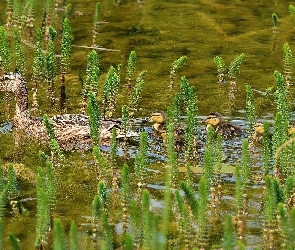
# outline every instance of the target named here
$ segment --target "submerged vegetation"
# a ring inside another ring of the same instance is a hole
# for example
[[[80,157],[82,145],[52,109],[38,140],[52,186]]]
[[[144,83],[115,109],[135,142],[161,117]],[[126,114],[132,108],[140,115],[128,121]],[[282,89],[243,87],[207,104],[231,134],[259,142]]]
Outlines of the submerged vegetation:
[[[83,188],[75,190],[75,176],[67,188],[61,172],[67,160],[71,161],[70,152],[61,152],[49,116],[43,114],[43,120],[47,133],[49,147],[39,153],[33,173],[34,196],[36,201],[28,206],[28,199],[22,197],[29,178],[24,176],[27,170],[17,163],[11,163],[5,159],[0,160],[0,249],[5,249],[10,245],[12,249],[26,249],[21,235],[6,231],[7,218],[12,217],[22,220],[32,211],[36,212],[33,246],[37,249],[234,249],[244,249],[248,248],[249,223],[258,219],[260,226],[255,236],[259,239],[254,247],[268,249],[293,249],[295,245],[295,146],[292,119],[293,97],[291,93],[293,64],[292,49],[286,42],[282,49],[282,74],[276,69],[273,79],[277,89],[271,97],[265,95],[265,99],[272,98],[276,113],[271,123],[263,121],[262,140],[258,142],[253,138],[252,131],[259,118],[254,88],[247,84],[244,91],[236,81],[241,65],[248,59],[242,52],[227,67],[221,55],[212,58],[217,68],[219,87],[229,89],[221,98],[229,101],[229,110],[234,110],[236,93],[245,91],[244,109],[247,122],[245,136],[233,139],[230,153],[239,155],[237,161],[227,161],[226,142],[209,125],[206,132],[200,122],[198,102],[199,98],[198,88],[191,83],[189,78],[178,75],[184,64],[189,64],[189,56],[182,56],[173,62],[167,72],[170,80],[165,88],[168,98],[164,128],[159,136],[144,125],[145,120],[141,119],[141,125],[136,124],[144,88],[148,70],[137,71],[139,57],[133,49],[127,60],[116,66],[108,66],[108,72],[103,72],[98,51],[99,31],[102,23],[101,2],[93,6],[94,18],[93,33],[91,51],[87,56],[85,80],[81,74],[81,96],[79,100],[80,112],[88,115],[90,135],[93,147],[90,158],[81,155],[81,166],[75,162],[73,168],[81,168],[83,172]],[[14,70],[31,79],[33,112],[35,116],[45,113],[38,104],[47,101],[52,109],[64,113],[68,107],[68,92],[71,88],[67,82],[70,70],[73,36],[69,15],[72,7],[69,3],[57,17],[60,1],[47,1],[43,7],[44,19],[41,27],[35,27],[36,1],[27,0],[22,11],[21,1],[6,1],[6,25],[0,26],[1,73]],[[88,210],[81,213],[89,218],[87,223],[71,222],[64,226],[64,214],[56,211],[62,203],[62,193],[84,191],[92,198],[86,200]],[[123,141],[119,140],[117,128],[112,129],[112,139],[101,146],[99,130],[101,119],[116,119],[120,120],[123,130]],[[24,60],[24,44],[35,48],[32,63]],[[47,85],[47,98],[41,99],[37,94],[44,81]],[[135,130],[140,134],[139,139],[126,138],[129,130]],[[163,164],[150,160],[152,154],[160,154]],[[274,29],[278,29],[278,16],[272,13]],[[55,84],[60,81],[60,95],[55,92]],[[151,150],[156,142],[161,149],[155,152]],[[233,140],[238,140],[239,149],[235,148]],[[152,184],[152,179],[159,183],[155,189]],[[250,203],[258,201],[254,210]],[[294,16],[294,8],[290,5],[289,10]],[[101,80],[101,74],[105,74],[105,82]],[[121,1],[114,1],[117,7]],[[5,101],[10,99],[5,94]],[[87,170],[84,165],[91,166]],[[5,113],[10,114],[9,108]]]

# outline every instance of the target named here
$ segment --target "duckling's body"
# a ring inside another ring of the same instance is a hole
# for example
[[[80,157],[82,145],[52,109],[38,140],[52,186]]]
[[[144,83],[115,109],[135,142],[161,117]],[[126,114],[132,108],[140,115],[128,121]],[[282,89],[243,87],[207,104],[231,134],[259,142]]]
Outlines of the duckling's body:
[[[241,128],[232,124],[228,123],[222,123],[220,114],[216,112],[214,112],[209,114],[205,121],[206,124],[207,122],[207,132],[210,126],[212,126],[213,127],[216,134],[220,134],[223,138],[224,139],[230,139],[239,136],[243,135],[241,134],[243,133]]]
[[[19,73],[10,73],[3,76],[0,80],[0,91],[5,92],[10,92],[14,94],[16,105],[16,111],[13,120],[13,124],[14,128],[24,131],[26,135],[41,142],[48,142],[48,137],[46,129],[42,119],[38,118],[31,118],[28,107],[28,91],[24,80]],[[88,116],[80,114],[65,114],[54,116],[49,119],[53,126],[56,138],[61,148],[70,151],[77,150],[82,151],[90,149],[92,146],[92,142],[90,136],[90,130]],[[111,131],[114,127],[118,128],[118,137],[124,137],[124,135],[120,134],[120,121],[101,120],[99,129],[100,139],[102,143],[106,140],[110,138],[112,134]],[[129,137],[134,135],[137,133],[130,133]]]

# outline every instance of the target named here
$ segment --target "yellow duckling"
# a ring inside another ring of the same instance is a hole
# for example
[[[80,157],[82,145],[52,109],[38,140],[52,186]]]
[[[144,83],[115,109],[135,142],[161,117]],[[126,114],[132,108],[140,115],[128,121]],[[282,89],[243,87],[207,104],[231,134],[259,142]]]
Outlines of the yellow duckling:
[[[263,139],[263,135],[265,131],[264,128],[264,124],[259,122],[258,122],[254,124],[254,132],[252,136],[251,135],[251,140],[256,143],[262,144]]]
[[[9,92],[14,94],[16,105],[15,114],[13,120],[13,124],[14,128],[24,131],[29,137],[38,141],[46,143],[48,142],[48,135],[44,123],[42,119],[35,119],[31,117],[28,107],[28,93],[25,81],[19,73],[7,73],[0,80],[0,92]],[[65,114],[51,117],[49,119],[54,128],[55,136],[60,147],[64,150],[72,151],[75,150],[84,151],[92,148],[92,142],[90,136],[90,130],[88,116],[80,114]],[[100,137],[101,143],[105,143],[112,135],[111,131],[115,126],[117,129],[118,138],[126,136],[120,132],[120,121],[104,120],[99,120],[100,126],[98,130]],[[126,137],[139,136],[134,132],[127,133]]]
[[[213,112],[209,114],[205,121],[206,124],[207,122],[207,132],[210,126],[212,126],[213,127],[216,134],[221,134],[221,136],[225,139],[227,139],[234,138],[234,137],[242,135],[242,129],[239,127],[229,123],[223,123],[220,114],[216,112]]]
[[[154,122],[153,127],[155,131],[161,134],[162,132],[166,132],[166,115],[164,111],[160,110],[157,111],[152,113],[150,118],[150,122]]]
[[[288,127],[288,132],[289,136],[292,136],[293,133],[295,133],[295,125],[294,124],[290,124],[289,129]]]

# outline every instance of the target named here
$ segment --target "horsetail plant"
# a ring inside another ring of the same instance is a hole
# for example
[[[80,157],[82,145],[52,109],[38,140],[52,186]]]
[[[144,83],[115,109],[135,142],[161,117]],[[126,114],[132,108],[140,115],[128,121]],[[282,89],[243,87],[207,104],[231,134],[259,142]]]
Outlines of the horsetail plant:
[[[24,78],[25,76],[26,70],[24,57],[22,49],[21,40],[20,35],[18,29],[15,28],[14,30],[15,44],[15,66],[16,72],[22,73],[21,74]]]
[[[21,29],[21,24],[22,8],[22,4],[21,0],[13,0],[13,6],[12,19],[15,27],[18,27],[18,29]]]
[[[50,39],[48,43],[48,51],[45,55],[44,58],[44,62],[45,66],[44,73],[45,81],[46,81],[48,85],[47,90],[48,91],[51,103],[51,107],[52,106],[55,104],[54,89],[54,84],[55,78],[57,74],[56,72],[57,70],[55,55],[54,50],[54,44],[52,40]]]
[[[143,231],[142,233],[143,249],[150,249],[151,247],[151,223],[150,198],[149,192],[147,190],[143,190],[142,193],[142,219]]]
[[[251,86],[247,85],[246,86],[246,108],[247,120],[249,124],[248,129],[249,134],[250,134],[252,130],[256,119],[255,108],[253,92]]]
[[[0,44],[1,62],[1,68],[2,72],[10,72],[12,67],[11,56],[10,47],[5,29],[3,26],[0,26]]]
[[[286,249],[287,243],[288,225],[288,216],[287,211],[283,203],[278,203],[277,210],[278,216],[277,214],[278,220],[278,228],[279,240],[281,249]]]
[[[236,81],[237,73],[238,73],[242,62],[244,58],[244,54],[243,53],[238,56],[231,62],[229,67],[228,76],[229,76],[231,80],[230,81],[230,85],[229,98],[230,102],[234,100],[235,96],[236,88]]]
[[[137,77],[135,86],[132,88],[132,92],[130,94],[128,102],[128,106],[130,111],[129,116],[130,118],[134,118],[135,111],[137,110],[138,103],[140,99],[140,95],[142,91],[144,84],[145,83],[143,78],[144,78],[147,72],[146,70],[143,70]]]
[[[120,83],[120,79],[121,65],[118,65],[117,70],[112,66],[110,68],[107,75],[103,89],[102,93],[102,97],[103,113],[105,118],[108,119],[112,117],[115,111],[115,106],[119,89]]]
[[[276,13],[272,13],[272,17],[273,27],[273,33],[278,33],[278,29],[279,19]]]
[[[95,164],[96,176],[97,180],[102,180],[100,179],[107,180],[107,178],[106,177],[109,166],[109,162],[108,161],[105,157],[101,151],[98,146],[94,145],[93,149],[93,153],[95,160]]]
[[[295,9],[294,5],[290,4],[289,7],[289,11],[292,16],[295,22]]]
[[[131,83],[132,79],[133,76],[136,68],[136,64],[137,58],[136,53],[135,51],[131,51],[129,57],[127,69],[127,75],[126,77],[127,81],[127,85],[128,89],[130,89],[132,85]]]
[[[99,65],[99,61],[97,52],[93,50],[89,55],[88,58],[86,70],[86,79],[83,85],[82,94],[82,103],[81,112],[84,113],[85,111],[86,102],[88,94],[91,90],[96,97],[98,90],[99,76],[100,72]]]
[[[234,249],[234,248],[236,244],[236,240],[235,229],[232,220],[232,216],[229,214],[227,214],[224,226],[223,247],[223,249],[226,250],[230,250]]]
[[[67,249],[66,246],[65,232],[61,222],[60,219],[56,219],[54,220],[53,237],[53,250],[65,250]]]
[[[270,127],[268,122],[265,122],[264,125],[264,130],[262,144],[262,162],[263,176],[269,175],[272,170],[272,140],[270,132]]]
[[[11,250],[19,250],[21,249],[19,245],[18,240],[14,235],[15,234],[9,234],[9,237],[11,245]]]
[[[127,232],[125,235],[124,245],[124,249],[129,250],[135,250],[134,242],[130,233]]]
[[[97,2],[95,8],[94,18],[93,33],[92,46],[95,46],[96,44],[96,40],[98,33],[99,26],[101,19],[101,6],[100,2]]]
[[[291,77],[294,61],[293,63],[293,59],[292,52],[288,43],[285,43],[283,48],[283,52],[284,70],[284,76],[286,87],[289,87],[292,77]]]
[[[137,205],[136,201],[132,199],[129,203],[130,215],[132,230],[132,236],[134,244],[135,245],[137,246],[138,244],[140,247],[142,238],[141,236],[142,232],[141,213],[141,210],[139,206]]]
[[[42,34],[41,29],[38,29],[37,31],[36,42],[36,47],[33,61],[32,72],[32,76],[31,80],[33,84],[33,113],[36,114],[37,114],[38,107],[37,94],[38,86],[39,82],[41,82],[43,78],[44,60],[42,50]]]
[[[16,176],[15,171],[12,164],[9,164],[7,176],[6,192],[5,190],[7,198],[9,198],[10,202],[14,215],[19,215],[21,211],[20,207],[19,198],[19,194],[17,184],[17,180]]]
[[[178,73],[185,63],[187,59],[187,57],[186,56],[182,56],[176,60],[171,64],[170,71],[170,81],[169,86],[172,91],[173,86],[174,88],[174,83],[177,72]]]
[[[78,229],[76,223],[73,221],[71,221],[70,228],[70,249],[73,250],[79,250],[80,248],[79,249],[78,233]]]
[[[87,108],[89,119],[90,134],[92,141],[93,145],[97,145],[98,147],[99,141],[99,131],[98,129],[100,125],[99,123],[100,117],[99,111],[97,103],[95,96],[93,92],[89,92],[88,95],[88,101]]]
[[[195,192],[191,183],[186,183],[188,182],[181,181],[180,184],[180,186],[184,193],[186,198],[187,204],[189,205],[191,214],[197,219],[198,217],[198,201],[195,196]]]
[[[12,20],[13,6],[13,0],[7,0],[6,3],[6,16],[7,14],[6,24],[8,27],[12,24]]]
[[[130,177],[129,168],[127,164],[125,163],[123,166],[121,182],[122,182],[121,193],[121,202],[123,213],[123,219],[122,217],[123,225],[123,230],[126,234],[127,226],[128,209],[128,205],[130,200],[131,193],[130,192]]]
[[[226,72],[226,67],[224,61],[221,56],[215,56],[213,60],[216,65],[218,74],[218,82],[220,85],[221,87],[221,84],[225,83],[226,79],[225,81],[225,74],[226,76],[225,70]]]
[[[286,122],[289,120],[290,114],[290,105],[288,101],[287,96],[286,84],[285,84],[283,75],[277,71],[275,71],[274,74],[277,89],[275,93],[275,100],[277,104],[277,108],[280,112],[282,116],[283,121]]]
[[[141,188],[146,186],[146,177],[147,159],[148,141],[147,132],[142,132],[140,135],[140,141],[139,152],[136,156],[135,159],[134,168],[135,166],[135,171],[137,178],[138,182],[138,186],[141,190]]]
[[[24,10],[25,16],[25,24],[28,31],[29,40],[33,40],[34,25],[34,21],[36,12],[36,0],[27,0],[26,3]]]
[[[63,111],[64,107],[64,103],[66,98],[65,85],[65,76],[69,68],[70,62],[71,46],[72,36],[71,27],[68,19],[66,17],[63,22],[61,48],[61,57],[60,61],[61,73],[61,89],[60,87],[61,93],[60,92],[61,102],[61,108]]]

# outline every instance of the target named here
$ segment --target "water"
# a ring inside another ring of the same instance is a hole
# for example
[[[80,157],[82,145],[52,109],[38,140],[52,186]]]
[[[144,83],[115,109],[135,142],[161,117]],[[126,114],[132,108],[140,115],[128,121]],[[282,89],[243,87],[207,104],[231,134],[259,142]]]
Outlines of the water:
[[[108,50],[98,50],[101,74],[99,90],[101,90],[110,65],[122,64],[122,82],[125,83],[127,61],[131,49],[137,53],[136,75],[144,68],[148,71],[137,116],[144,121],[154,110],[161,109],[166,110],[172,99],[172,95],[167,90],[169,83],[169,71],[172,62],[184,55],[189,59],[176,76],[174,93],[179,90],[180,76],[185,76],[191,85],[197,89],[200,127],[199,132],[201,137],[205,134],[204,126],[201,122],[211,111],[217,111],[224,115],[226,119],[246,129],[245,112],[245,85],[249,84],[253,88],[258,119],[272,121],[276,108],[272,95],[267,98],[264,94],[267,87],[275,86],[273,70],[283,71],[283,44],[288,42],[292,49],[294,42],[295,24],[288,11],[288,5],[282,1],[205,1],[188,0],[184,1],[147,0],[140,2],[135,0],[123,1],[116,6],[113,1],[101,1],[101,12],[104,23],[99,26],[99,33],[96,44]],[[58,202],[54,217],[61,218],[68,232],[70,220],[74,220],[81,229],[81,237],[89,244],[89,222],[87,218],[91,215],[91,203],[97,187],[93,165],[93,158],[90,152],[82,153],[66,152],[63,166],[56,169],[58,184]],[[85,75],[87,57],[92,49],[86,47],[92,44],[93,13],[96,1],[72,1],[73,7],[69,18],[73,33],[73,43],[71,59],[71,68],[66,79],[66,87],[68,98],[66,105],[68,113],[79,112],[81,85],[78,79],[78,74]],[[5,163],[12,162],[21,164],[34,173],[37,166],[43,164],[37,155],[40,150],[49,153],[48,148],[26,140],[20,145],[14,145],[14,137],[10,122],[13,115],[13,104],[8,118],[4,108],[0,109],[0,159]],[[15,218],[7,212],[4,223],[6,232],[12,232],[21,240],[19,244],[33,250],[35,238],[35,222],[36,204],[35,183],[27,180],[20,180],[21,198],[33,198],[23,204],[28,210],[19,218]],[[165,169],[166,154],[161,140],[154,137],[150,124],[138,122],[136,130],[148,132],[150,145],[149,152],[150,165],[149,170],[148,189],[153,198],[152,206],[155,211],[161,211]],[[217,82],[217,71],[213,61],[214,56],[221,55],[227,65],[242,52],[246,56],[237,75],[237,90],[234,109],[229,106],[227,96],[229,78],[221,91]],[[261,183],[257,182],[249,202],[250,206],[249,210],[254,212],[249,217],[246,239],[248,247],[261,245],[261,220],[256,213],[259,207]],[[234,165],[239,164],[241,145],[241,140],[224,142],[225,164]],[[225,186],[223,199],[225,210],[234,211],[233,185],[234,177],[225,174],[222,179]],[[46,98],[46,86],[40,86],[38,93],[40,108],[40,117],[44,113],[51,115],[59,113],[58,107],[51,109]],[[34,52],[32,48],[25,46],[25,56],[29,71],[27,76],[30,102],[32,97],[31,71],[30,67]],[[274,11],[279,18],[279,33],[273,33],[271,15]],[[0,23],[5,24],[5,1],[0,4]],[[53,25],[60,33],[60,14],[53,17]],[[130,166],[138,148],[136,144],[130,148],[131,159]],[[123,93],[119,98],[117,116],[119,115],[124,99]],[[4,95],[0,94],[0,107],[5,107]],[[42,14],[38,13],[37,26],[40,27]],[[253,171],[259,175],[260,169],[255,166]],[[291,85],[290,97],[294,91]],[[56,87],[60,83],[57,78]],[[196,184],[199,177],[195,177]]]

